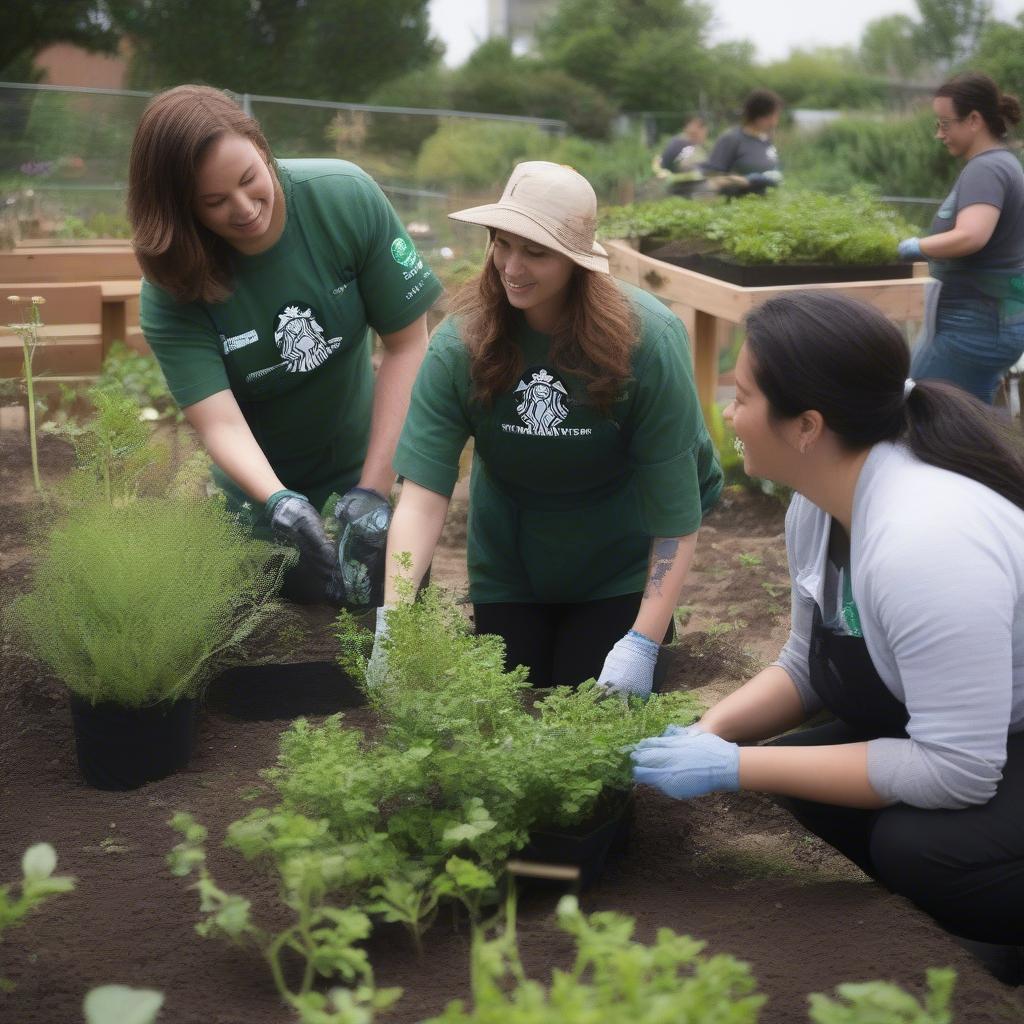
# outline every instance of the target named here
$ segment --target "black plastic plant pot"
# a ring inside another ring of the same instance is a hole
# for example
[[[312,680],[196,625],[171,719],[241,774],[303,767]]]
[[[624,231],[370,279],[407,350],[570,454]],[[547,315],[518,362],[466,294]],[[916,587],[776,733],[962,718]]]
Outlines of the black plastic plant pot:
[[[132,708],[111,702],[100,702],[94,705],[84,698],[72,695],[70,705],[75,738],[78,765],[86,782],[95,788],[107,790],[132,790],[152,781],[162,779],[186,767],[190,759],[195,739],[198,703],[194,698],[166,701],[141,708]]]
[[[663,262],[744,287],[756,287],[883,280],[911,278],[914,265],[907,263],[863,264],[741,264],[713,253],[696,253],[688,250],[686,243],[665,242],[653,239],[644,239],[641,244],[641,252]]]
[[[578,868],[579,874],[573,886],[583,891],[599,880],[608,862],[621,855],[627,847],[632,824],[634,805],[632,791],[615,791],[606,798],[602,797],[594,814],[578,825],[563,828],[541,829],[530,833],[528,843],[517,855],[518,860],[537,864]]]
[[[302,716],[330,715],[342,710],[366,706],[366,696],[354,680],[332,661],[309,662],[235,667],[224,672],[213,680],[207,694],[207,705],[239,719],[254,721],[289,720]]]

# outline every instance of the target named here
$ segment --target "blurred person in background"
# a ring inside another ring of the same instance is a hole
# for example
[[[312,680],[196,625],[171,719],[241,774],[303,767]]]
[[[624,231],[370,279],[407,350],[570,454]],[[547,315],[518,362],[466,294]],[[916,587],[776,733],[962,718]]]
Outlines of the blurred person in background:
[[[781,97],[769,89],[755,89],[745,98],[741,124],[728,130],[717,139],[710,155],[701,167],[712,188],[722,194],[733,195],[761,193],[782,180],[778,151],[772,138],[778,126],[783,106]]]
[[[965,166],[937,212],[927,238],[906,238],[899,247],[901,259],[928,260],[930,274],[938,282],[927,295],[925,326],[914,353],[911,373],[916,379],[937,378],[954,383],[990,404],[1003,375],[1024,354],[1024,171],[1018,156],[1008,150],[1006,143],[1009,130],[1021,122],[1022,112],[1017,97],[1001,93],[995,82],[986,75],[970,72],[952,78],[936,91],[933,101],[936,136],[953,156],[965,160]]]

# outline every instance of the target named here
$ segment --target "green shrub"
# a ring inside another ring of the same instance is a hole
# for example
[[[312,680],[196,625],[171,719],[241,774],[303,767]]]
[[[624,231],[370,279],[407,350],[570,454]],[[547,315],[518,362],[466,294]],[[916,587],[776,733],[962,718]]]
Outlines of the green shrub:
[[[162,372],[154,356],[135,351],[121,341],[115,341],[111,346],[103,362],[98,386],[102,388],[117,386],[132,398],[138,408],[153,408],[160,414],[160,418],[169,417],[180,423],[184,418],[171,395]]]
[[[283,549],[249,539],[218,502],[173,497],[141,499],[118,505],[101,502],[76,507],[55,524],[40,545],[30,592],[12,604],[13,623],[29,652],[52,669],[74,694],[92,701],[112,701],[135,707],[196,694],[215,667],[231,658],[260,621],[269,616],[287,557]]]
[[[728,202],[718,200],[704,203],[678,199],[607,209],[602,214],[601,237],[659,238],[669,240],[689,239],[701,243],[702,250],[713,250],[741,264],[796,263],[866,264],[894,262],[898,241],[912,232],[911,226],[873,196],[867,188],[857,187],[845,196],[830,196],[806,190],[780,189],[764,197],[749,196]]]
[[[849,117],[838,120],[816,132],[789,136],[779,141],[788,182],[805,187],[833,192],[843,192],[857,185],[867,185],[886,195],[942,199],[951,187],[959,168],[944,148],[934,137],[934,114],[927,110],[908,117]],[[923,220],[930,224],[933,208],[922,213]]]
[[[549,159],[558,141],[533,125],[519,123],[451,119],[442,121],[436,132],[423,144],[416,162],[416,176],[419,181],[441,187],[459,187],[475,189],[500,188],[517,162],[532,159]]]

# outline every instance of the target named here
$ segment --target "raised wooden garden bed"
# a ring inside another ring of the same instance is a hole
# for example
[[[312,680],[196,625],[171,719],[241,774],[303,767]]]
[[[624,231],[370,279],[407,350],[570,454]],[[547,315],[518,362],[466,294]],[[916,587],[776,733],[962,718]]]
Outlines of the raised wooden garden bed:
[[[806,282],[781,285],[747,287],[640,253],[629,240],[605,241],[613,276],[644,289],[660,299],[673,309],[687,327],[691,342],[697,391],[706,420],[710,420],[709,411],[716,400],[718,385],[718,355],[720,343],[734,324],[740,324],[749,310],[772,297],[804,289],[842,294],[868,302],[896,322],[921,321],[923,314],[924,290],[928,281],[926,263],[914,264],[910,271],[914,276],[892,279],[860,279],[826,283]]]

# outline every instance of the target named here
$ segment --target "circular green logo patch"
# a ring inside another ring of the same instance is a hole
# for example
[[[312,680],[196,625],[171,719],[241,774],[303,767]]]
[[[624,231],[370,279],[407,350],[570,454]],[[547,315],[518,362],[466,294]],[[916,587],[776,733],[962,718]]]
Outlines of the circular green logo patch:
[[[415,247],[412,243],[401,237],[396,237],[391,244],[390,250],[392,256],[396,263],[408,269],[412,267],[418,259],[418,255]]]

